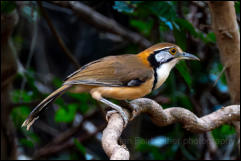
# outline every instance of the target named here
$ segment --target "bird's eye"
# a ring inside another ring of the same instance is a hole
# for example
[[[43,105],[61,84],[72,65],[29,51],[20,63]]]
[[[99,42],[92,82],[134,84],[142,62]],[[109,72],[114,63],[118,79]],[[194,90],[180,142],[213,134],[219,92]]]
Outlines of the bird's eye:
[[[175,48],[172,48],[169,50],[172,55],[175,55],[177,51]]]

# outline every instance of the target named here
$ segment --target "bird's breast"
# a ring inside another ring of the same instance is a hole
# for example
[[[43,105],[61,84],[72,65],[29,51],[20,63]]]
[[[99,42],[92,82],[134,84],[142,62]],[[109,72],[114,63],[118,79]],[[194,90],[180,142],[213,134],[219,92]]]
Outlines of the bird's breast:
[[[156,84],[154,88],[155,89],[159,88],[166,80],[168,77],[172,68],[174,67],[177,62],[178,61],[173,60],[175,61],[173,61],[166,63],[160,65],[159,67],[155,69],[156,75]]]

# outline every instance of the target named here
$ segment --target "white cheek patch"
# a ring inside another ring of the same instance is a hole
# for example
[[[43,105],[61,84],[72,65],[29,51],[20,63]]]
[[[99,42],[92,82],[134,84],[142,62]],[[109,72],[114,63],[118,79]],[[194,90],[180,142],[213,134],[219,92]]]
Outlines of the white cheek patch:
[[[166,53],[162,53],[164,52],[160,53],[159,53],[155,55],[155,58],[157,62],[162,62],[166,59],[165,58]]]
[[[173,56],[170,54],[168,53],[170,52],[164,51],[161,52],[155,55],[155,58],[157,62],[164,62]]]

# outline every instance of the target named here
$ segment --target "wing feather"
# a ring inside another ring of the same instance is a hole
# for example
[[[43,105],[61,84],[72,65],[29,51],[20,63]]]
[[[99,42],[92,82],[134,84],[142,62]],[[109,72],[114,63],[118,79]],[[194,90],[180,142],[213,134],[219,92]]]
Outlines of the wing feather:
[[[86,85],[107,86],[119,87],[122,86],[137,86],[141,84],[152,77],[153,75],[153,70],[150,68],[145,67],[138,58],[134,55],[128,55],[122,56],[124,55],[120,56],[109,56],[92,62],[84,66],[75,72],[68,76],[66,82],[65,80],[64,84],[82,84]]]

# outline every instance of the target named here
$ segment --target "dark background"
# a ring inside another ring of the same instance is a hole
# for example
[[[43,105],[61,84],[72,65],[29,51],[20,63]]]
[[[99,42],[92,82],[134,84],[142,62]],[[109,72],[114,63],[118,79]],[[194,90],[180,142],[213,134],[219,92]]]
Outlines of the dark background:
[[[108,159],[101,146],[101,133],[106,125],[105,116],[105,109],[103,105],[95,101],[87,94],[74,94],[68,93],[59,98],[41,113],[40,117],[29,131],[20,126],[35,106],[51,92],[60,86],[62,82],[66,77],[77,69],[75,65],[64,52],[50,28],[37,2],[13,2],[1,1],[1,13],[14,13],[19,17],[11,37],[12,47],[17,70],[10,89],[10,100],[12,108],[9,113],[16,142],[17,159],[41,159]],[[207,2],[172,2],[160,2],[100,1],[83,1],[82,3],[115,22],[129,32],[134,32],[147,40],[151,44],[162,42],[170,42],[178,45],[184,50],[197,56],[202,60],[198,62],[180,62],[172,71],[164,85],[146,97],[154,99],[165,108],[176,106],[187,108],[200,117],[231,103],[226,80],[222,71],[223,67],[220,61],[215,35],[211,28],[211,17]],[[210,132],[199,134],[194,134],[183,129],[181,124],[175,124],[161,128],[153,124],[148,116],[142,115],[129,124],[120,140],[127,145],[132,158],[141,159],[237,159],[237,151],[234,128],[229,125],[224,125]],[[43,2],[42,5],[54,27],[73,56],[81,66],[91,61],[110,55],[133,54],[139,53],[147,47],[141,43],[136,43],[124,36],[114,33],[108,29],[104,29],[93,23],[87,18],[80,16],[71,10],[48,2]],[[240,17],[240,2],[235,2],[235,6],[238,22]],[[216,146],[215,152],[210,149],[210,142]],[[65,138],[59,141],[55,139],[61,137]]]

